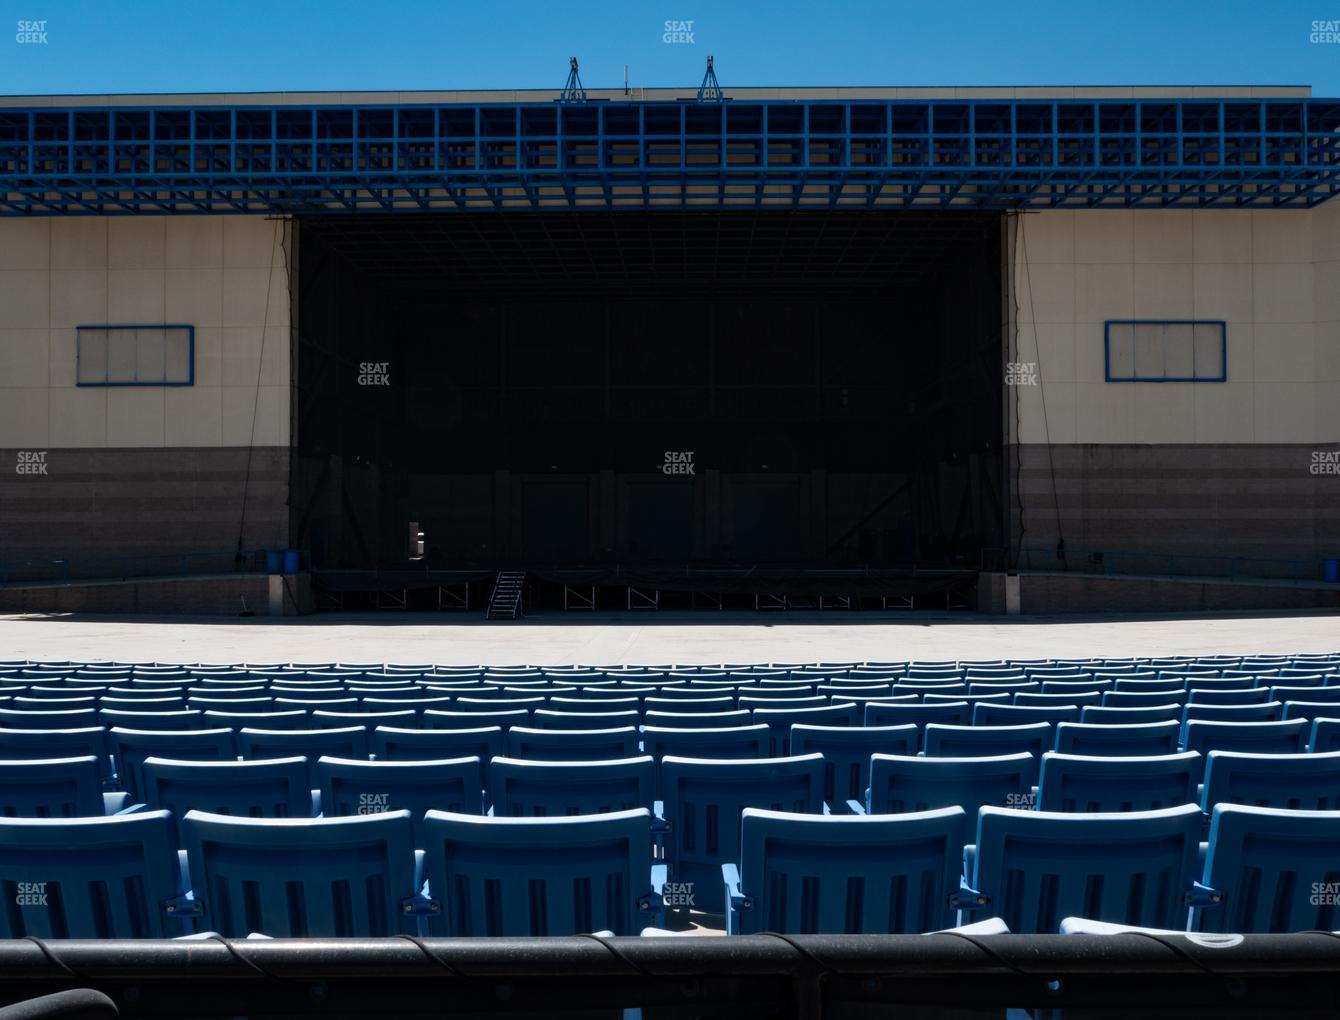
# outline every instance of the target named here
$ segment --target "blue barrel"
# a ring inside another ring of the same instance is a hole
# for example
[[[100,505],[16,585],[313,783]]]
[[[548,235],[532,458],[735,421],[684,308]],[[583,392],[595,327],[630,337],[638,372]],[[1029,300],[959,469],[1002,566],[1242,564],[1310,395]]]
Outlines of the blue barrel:
[[[287,549],[283,551],[283,573],[291,575],[299,572],[299,551],[295,549]]]
[[[280,550],[265,550],[266,573],[271,574],[277,574],[281,573],[282,558]]]
[[[1332,583],[1340,582],[1340,559],[1328,559],[1323,562],[1323,577],[1325,582]]]

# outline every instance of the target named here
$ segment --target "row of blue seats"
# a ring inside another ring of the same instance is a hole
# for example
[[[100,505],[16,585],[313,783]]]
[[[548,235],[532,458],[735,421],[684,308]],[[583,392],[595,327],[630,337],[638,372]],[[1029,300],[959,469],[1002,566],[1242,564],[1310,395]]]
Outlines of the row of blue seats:
[[[1012,725],[1031,722],[1151,722],[1204,720],[1246,722],[1314,718],[1340,713],[1340,688],[1298,689],[1270,688],[1256,704],[1223,704],[1217,701],[1168,702],[1156,694],[1132,694],[1130,701],[1117,701],[1110,696],[1066,696],[1041,702],[1023,694],[984,694],[977,696],[938,694],[870,697],[818,694],[811,696],[783,696],[762,692],[750,696],[690,698],[600,698],[596,700],[548,694],[483,698],[468,694],[401,692],[370,694],[339,692],[339,697],[269,692],[207,696],[131,698],[116,696],[42,697],[0,696],[0,724],[21,728],[37,724],[88,725],[100,720],[141,729],[181,728],[199,724],[208,716],[226,723],[239,714],[273,714],[282,722],[303,712],[326,718],[367,718],[379,713],[444,713],[501,714],[535,711],[545,717],[587,716],[598,724],[675,725],[674,719],[702,725],[738,725],[753,712],[820,712],[843,724],[890,725],[891,721],[944,722],[955,725]]]
[[[88,756],[100,762],[110,785],[135,793],[135,763],[149,756],[206,760],[327,755],[392,761],[427,760],[476,755],[486,761],[498,755],[543,760],[605,760],[647,754],[658,759],[668,755],[728,759],[820,752],[830,763],[825,795],[836,803],[860,797],[872,753],[972,758],[1028,754],[1038,763],[1046,751],[1085,756],[1159,756],[1188,751],[1204,755],[1216,750],[1266,754],[1323,754],[1340,750],[1340,718],[1265,723],[1172,722],[1127,726],[1041,723],[1006,727],[964,727],[941,724],[850,727],[798,723],[698,729],[647,726],[584,730],[489,726],[420,729],[379,725],[281,730],[249,727],[184,730],[145,730],[93,727],[58,730],[0,729],[0,759],[14,762]]]
[[[1340,813],[1220,805],[1214,812],[1202,861],[1202,811],[1191,804],[1130,814],[1063,814],[984,807],[974,827],[961,807],[896,815],[827,816],[749,807],[723,826],[738,831],[715,874],[652,862],[653,815],[645,808],[578,817],[506,818],[427,811],[418,848],[409,810],[343,818],[253,820],[190,810],[176,823],[185,849],[175,853],[172,814],[156,810],[108,818],[0,820],[0,881],[15,897],[0,915],[0,937],[153,938],[208,931],[231,936],[558,935],[597,931],[632,935],[657,920],[669,879],[678,903],[724,906],[728,931],[914,933],[992,916],[1013,932],[1055,932],[1068,918],[1186,930],[1252,932],[1335,928],[1334,898],[1305,891],[1334,887],[1340,851]]]
[[[790,758],[704,759],[647,755],[598,761],[559,762],[503,756],[407,761],[369,759],[365,743],[350,736],[348,744],[320,757],[252,747],[255,756],[175,758],[140,747],[124,758],[125,791],[103,792],[102,763],[92,756],[0,763],[0,815],[7,817],[80,817],[117,813],[140,805],[182,813],[190,809],[257,817],[303,817],[319,814],[365,813],[368,806],[508,815],[588,814],[634,807],[656,808],[672,784],[708,772],[726,778],[747,774],[760,763],[795,765],[805,777],[804,810],[845,810],[855,814],[897,813],[958,805],[974,816],[982,806],[1028,807],[1048,811],[1134,811],[1198,802],[1207,814],[1220,803],[1322,810],[1340,809],[1340,753],[1277,755],[1220,752],[1131,757],[1095,757],[1045,752],[1040,759],[1028,753],[972,758],[918,756],[911,746],[849,762],[804,745]],[[765,770],[756,787],[741,790],[741,796],[771,802],[775,772]],[[862,795],[839,803],[834,796],[854,788]],[[763,806],[746,799],[735,807]]]
[[[950,660],[843,660],[806,662],[726,663],[570,664],[566,665],[462,663],[315,662],[169,663],[158,661],[76,660],[48,661],[26,659],[0,660],[0,672],[17,669],[162,672],[184,671],[219,672],[246,670],[283,673],[299,671],[471,674],[481,672],[579,674],[602,672],[625,673],[652,672],[714,673],[737,672],[758,673],[864,671],[903,673],[913,672],[1036,670],[1091,668],[1125,669],[1147,667],[1203,671],[1242,668],[1305,668],[1340,663],[1340,652],[1238,655],[1097,657],[1062,657]]]
[[[506,689],[598,694],[624,691],[628,697],[663,689],[681,693],[763,689],[885,693],[932,691],[972,694],[1015,691],[1053,694],[1101,691],[1183,694],[1237,691],[1276,686],[1318,687],[1335,686],[1340,678],[1334,669],[1327,671],[1277,671],[1230,676],[1206,675],[1107,674],[1084,672],[1043,675],[950,676],[935,678],[886,678],[766,676],[646,676],[590,678],[508,675],[461,678],[412,674],[371,676],[367,674],[289,677],[251,675],[184,677],[105,677],[36,673],[0,676],[0,690],[26,690],[71,695],[81,692],[112,692],[124,695],[147,694],[154,690],[199,693],[222,689],[351,690],[413,689],[486,692]]]

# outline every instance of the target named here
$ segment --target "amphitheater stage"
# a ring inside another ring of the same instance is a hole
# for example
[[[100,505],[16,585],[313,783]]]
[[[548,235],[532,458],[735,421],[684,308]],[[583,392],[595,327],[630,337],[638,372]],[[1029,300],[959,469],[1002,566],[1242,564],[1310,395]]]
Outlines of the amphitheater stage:
[[[543,614],[520,621],[486,623],[434,613],[334,613],[298,618],[183,617],[62,615],[0,616],[0,658],[158,660],[168,662],[308,661],[567,664],[773,662],[854,660],[1018,658],[1157,655],[1311,653],[1340,649],[1340,616],[1322,612],[1181,614],[1129,617],[1106,615],[985,617],[971,612],[865,612],[712,613],[663,611],[656,613]]]

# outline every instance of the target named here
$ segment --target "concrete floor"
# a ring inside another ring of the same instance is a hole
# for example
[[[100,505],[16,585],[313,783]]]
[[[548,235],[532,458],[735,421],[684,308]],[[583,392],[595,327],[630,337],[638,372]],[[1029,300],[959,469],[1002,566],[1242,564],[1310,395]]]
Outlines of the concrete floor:
[[[112,659],[175,662],[306,661],[569,664],[758,662],[1161,655],[1177,654],[1327,652],[1340,650],[1340,613],[1178,615],[1169,617],[986,617],[973,613],[660,613],[653,614],[548,614],[517,622],[491,622],[446,614],[325,614],[297,619],[104,617],[37,615],[0,617],[0,659],[77,660]]]

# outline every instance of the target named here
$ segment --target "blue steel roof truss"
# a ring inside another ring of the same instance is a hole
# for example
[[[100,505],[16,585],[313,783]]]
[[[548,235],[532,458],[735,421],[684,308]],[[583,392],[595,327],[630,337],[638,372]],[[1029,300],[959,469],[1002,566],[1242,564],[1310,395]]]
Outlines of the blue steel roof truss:
[[[0,215],[167,213],[284,213],[656,208],[794,208],[1311,207],[1340,191],[1340,100],[1164,100],[1076,101],[696,102],[352,106],[0,109]]]

